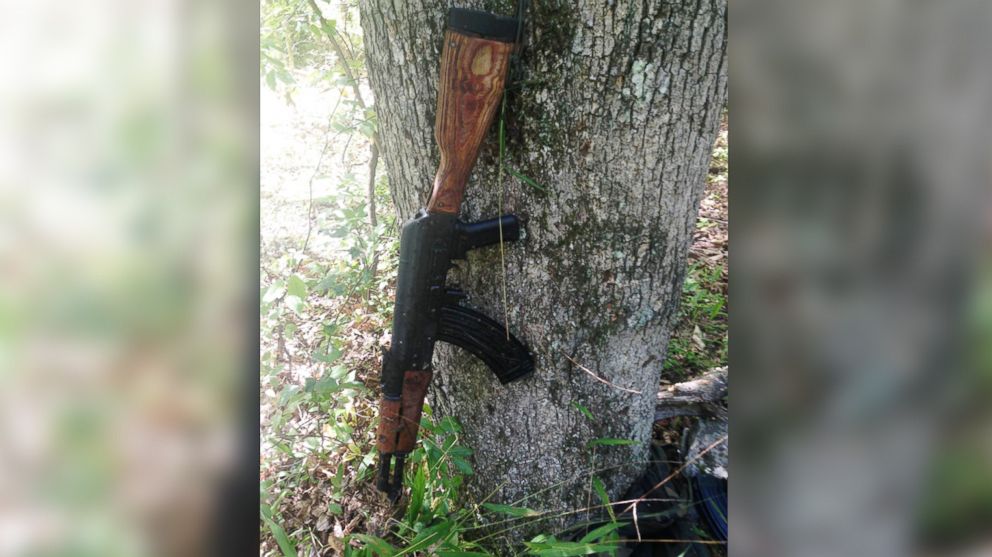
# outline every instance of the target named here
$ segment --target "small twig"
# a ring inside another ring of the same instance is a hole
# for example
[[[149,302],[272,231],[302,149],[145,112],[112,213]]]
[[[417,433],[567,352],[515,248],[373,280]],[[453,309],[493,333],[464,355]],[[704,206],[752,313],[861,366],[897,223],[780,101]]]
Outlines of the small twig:
[[[362,110],[364,119],[366,116],[367,105],[361,92],[359,84],[351,68],[350,63],[354,56],[350,48],[340,31],[335,26],[335,33],[337,37],[328,33],[325,33],[337,58],[343,72],[348,80],[351,87],[357,103]],[[315,0],[308,0],[308,3],[323,25],[327,21]],[[373,152],[373,159],[377,158],[379,141],[377,131],[372,134],[371,141],[375,149]],[[350,136],[348,142],[342,152],[342,160],[344,160],[344,155],[347,151],[348,144],[350,144]],[[351,56],[345,54],[342,44],[346,45]]]
[[[357,524],[359,520],[363,518],[361,514],[352,519],[350,523],[342,530],[343,537],[348,535],[354,528]]]
[[[367,188],[367,193],[369,205],[368,216],[370,227],[374,230],[377,226],[377,222],[375,198],[375,181],[379,155],[379,150],[377,144],[373,142],[371,148],[371,152],[369,164],[369,178]]]
[[[642,495],[633,501],[623,512],[627,512],[648,495],[662,486],[678,475],[688,466],[719,445],[723,443],[728,439],[728,435],[725,435],[704,449],[698,454],[684,463],[664,479]]]
[[[506,93],[504,92],[501,103],[501,108],[498,127],[498,154],[499,158],[498,169],[498,177],[497,188],[498,198],[497,203],[499,212],[503,212],[503,195],[504,183],[503,179],[505,138],[504,137],[505,119]],[[502,225],[502,218],[498,218],[499,246],[500,250],[501,278],[501,290],[504,315],[504,325],[506,340],[510,341],[508,306],[506,282],[506,266],[504,248],[504,239]]]
[[[349,147],[353,136],[352,134],[348,134],[347,139],[345,145],[342,150],[341,160],[342,164],[344,164]],[[349,169],[350,171],[350,164]]]
[[[377,141],[372,141],[371,148],[371,153],[369,165],[369,176],[367,188],[368,212],[368,217],[370,228],[370,236],[375,238],[377,223],[375,196],[375,184],[376,172],[379,156],[379,150]],[[374,249],[372,261],[370,265],[370,277],[374,280],[377,273],[379,260],[379,252]],[[371,289],[367,294],[371,296]]]
[[[349,60],[355,60],[356,58],[350,42],[346,36],[335,25],[335,33],[342,43],[347,50]]]
[[[638,539],[637,542],[656,543],[681,543],[692,544],[715,545],[726,545],[727,542],[722,541],[706,540],[673,539],[672,539]],[[623,543],[632,542],[636,540],[624,539],[618,539],[616,540],[603,540],[596,543]]]
[[[590,473],[590,481],[587,485],[587,490],[586,507],[588,508],[592,507],[591,494],[592,496],[593,487],[592,483],[595,476],[593,473]],[[591,450],[590,468],[595,468],[595,463],[596,449],[594,446]],[[589,529],[587,525],[586,529],[586,533],[588,533]]]
[[[291,356],[286,345],[285,332],[285,327],[283,323],[279,330],[279,335],[277,341],[277,349],[284,359],[283,360],[287,365],[287,372],[292,374],[293,370],[292,356]]]
[[[641,391],[621,387],[612,383],[607,380],[600,377],[593,372],[576,361],[562,350],[562,354],[574,365],[585,372],[598,381],[622,391],[634,394],[642,394]]]
[[[633,506],[633,518],[635,529],[637,536],[638,542],[640,542],[642,538],[640,533],[638,520],[637,513],[637,503],[635,502]]]
[[[305,257],[305,253],[311,237],[313,225],[313,183],[319,172],[323,161],[333,136],[325,133],[325,140],[316,165],[308,181],[307,232],[301,250],[299,259],[293,269],[293,274],[298,271]],[[328,124],[332,120],[339,106],[341,97],[339,95],[337,101],[328,118]]]

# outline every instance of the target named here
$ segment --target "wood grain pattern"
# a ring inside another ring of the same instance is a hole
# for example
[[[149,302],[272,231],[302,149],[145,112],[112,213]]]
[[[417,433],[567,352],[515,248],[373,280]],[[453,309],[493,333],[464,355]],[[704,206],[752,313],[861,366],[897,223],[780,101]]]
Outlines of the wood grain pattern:
[[[381,397],[379,412],[380,420],[377,431],[377,450],[383,454],[392,454],[395,450],[396,442],[401,425],[400,411],[402,403],[398,400],[388,400]]]
[[[478,155],[482,140],[494,117],[504,89],[513,44],[471,37],[448,30],[445,34],[439,82],[435,133],[441,155],[439,168],[436,175],[432,194],[427,207],[429,212],[458,214],[469,175]]]
[[[428,369],[418,371],[406,371],[404,375],[404,386],[401,400],[388,400],[384,398],[380,400],[380,421],[377,431],[377,450],[383,454],[406,454],[413,450],[417,437],[422,410],[427,390],[433,374]]]
[[[397,441],[396,451],[400,453],[408,453],[413,450],[416,442],[423,407],[428,387],[433,374],[428,370],[421,371],[407,371],[404,376],[404,385],[402,395],[402,422]]]

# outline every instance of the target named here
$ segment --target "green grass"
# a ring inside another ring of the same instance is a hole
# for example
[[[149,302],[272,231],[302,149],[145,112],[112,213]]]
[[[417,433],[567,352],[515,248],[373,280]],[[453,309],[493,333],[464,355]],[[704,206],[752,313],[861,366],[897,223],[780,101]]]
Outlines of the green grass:
[[[711,256],[720,255],[719,242],[726,241],[726,231],[720,227],[726,227],[727,213],[726,199],[728,182],[729,152],[727,120],[728,116],[726,108],[721,117],[721,127],[714,145],[708,174],[706,195],[696,223],[696,240],[701,241],[700,249],[702,256],[695,259],[690,258],[680,299],[677,322],[671,335],[663,371],[663,379],[673,382],[683,381],[728,363],[728,306],[727,289],[728,281],[726,252],[714,261]]]
[[[669,342],[667,358],[664,365],[663,377],[673,382],[681,381],[720,366],[727,365],[728,343],[728,332],[726,283],[722,278],[723,268],[719,266],[708,266],[697,262],[689,265],[681,297],[678,321]]]

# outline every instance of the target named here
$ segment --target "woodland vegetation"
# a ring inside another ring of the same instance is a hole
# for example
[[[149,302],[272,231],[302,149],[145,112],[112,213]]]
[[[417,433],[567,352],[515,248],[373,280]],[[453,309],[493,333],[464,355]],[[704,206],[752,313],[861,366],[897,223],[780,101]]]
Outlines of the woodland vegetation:
[[[262,555],[401,555],[410,554],[469,555],[489,553],[503,534],[523,521],[537,523],[550,518],[524,504],[465,503],[458,497],[466,476],[473,474],[472,448],[463,444],[457,419],[434,420],[427,407],[421,444],[410,459],[406,481],[412,493],[398,514],[372,486],[377,392],[381,350],[388,342],[397,259],[397,219],[378,145],[375,104],[369,87],[357,3],[318,4],[313,0],[265,0],[261,14],[262,231],[261,276],[261,507]],[[690,380],[727,363],[727,224],[728,150],[725,112],[694,234],[676,327],[671,338],[660,386]],[[550,530],[528,541],[520,551],[543,555],[567,555],[615,551],[619,539],[617,520],[572,539]],[[656,427],[656,438],[672,443],[686,424],[677,419]],[[608,508],[607,494],[590,474],[588,507]]]

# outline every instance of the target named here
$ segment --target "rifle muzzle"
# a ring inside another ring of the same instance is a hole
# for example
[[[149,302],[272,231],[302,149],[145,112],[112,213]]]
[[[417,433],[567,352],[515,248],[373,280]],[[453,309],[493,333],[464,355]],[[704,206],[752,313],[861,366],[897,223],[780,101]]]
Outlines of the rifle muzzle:
[[[399,499],[402,492],[403,468],[406,455],[388,454],[380,453],[376,484],[378,490],[384,492],[392,503],[396,503]]]

